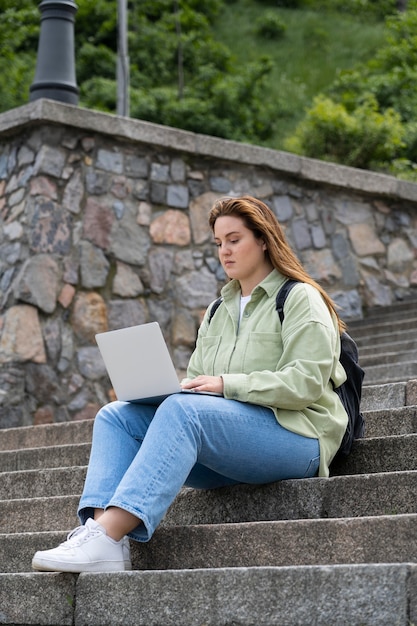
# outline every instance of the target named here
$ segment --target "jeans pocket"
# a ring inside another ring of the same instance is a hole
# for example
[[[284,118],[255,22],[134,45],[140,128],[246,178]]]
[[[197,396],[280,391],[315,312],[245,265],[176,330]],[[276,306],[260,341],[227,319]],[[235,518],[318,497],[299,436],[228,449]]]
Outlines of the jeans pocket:
[[[319,456],[312,458],[305,473],[303,477],[303,478],[307,478],[316,476],[318,472],[320,461],[320,456]]]

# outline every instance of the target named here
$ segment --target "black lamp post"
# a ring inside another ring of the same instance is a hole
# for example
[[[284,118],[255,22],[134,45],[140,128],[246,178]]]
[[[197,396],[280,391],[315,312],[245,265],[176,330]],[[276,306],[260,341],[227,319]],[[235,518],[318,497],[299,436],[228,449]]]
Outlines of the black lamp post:
[[[74,25],[77,6],[73,0],[43,0],[38,7],[41,12],[41,25],[38,48],[37,64],[34,81],[30,88],[30,101],[42,98],[47,98],[71,104],[78,104],[78,98],[79,90],[76,83],[74,52]]]

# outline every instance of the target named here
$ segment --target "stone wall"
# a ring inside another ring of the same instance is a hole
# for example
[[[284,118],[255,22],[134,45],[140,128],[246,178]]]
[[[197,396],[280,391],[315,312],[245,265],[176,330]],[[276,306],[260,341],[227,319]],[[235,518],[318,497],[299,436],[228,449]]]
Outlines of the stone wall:
[[[342,316],[347,320],[365,315],[367,309],[417,295],[417,185],[377,174],[329,164],[292,155],[90,111],[42,99],[0,116],[0,428],[93,417],[97,409],[113,396],[94,337],[97,332],[155,320],[161,324],[180,377],[186,366],[206,304],[215,298],[225,280],[207,224],[207,214],[214,200],[221,196],[250,193],[266,201],[276,213],[301,261],[342,307]]]

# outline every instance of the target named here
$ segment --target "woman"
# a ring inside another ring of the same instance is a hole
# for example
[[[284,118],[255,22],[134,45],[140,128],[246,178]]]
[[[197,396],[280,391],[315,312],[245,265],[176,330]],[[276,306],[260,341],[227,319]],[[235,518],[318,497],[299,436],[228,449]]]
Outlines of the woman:
[[[199,331],[196,348],[190,360],[186,379],[181,383],[184,389],[221,395],[172,394],[157,407],[120,402],[111,403],[100,409],[95,421],[90,461],[78,512],[82,525],[70,533],[67,540],[55,549],[36,552],[32,568],[44,571],[116,571],[131,568],[127,535],[138,541],[148,541],[183,485],[206,489],[241,483],[261,484],[285,479],[328,476],[328,467],[340,444],[347,424],[347,415],[333,387],[344,382],[346,375],[339,362],[341,322],[331,299],[305,271],[292,251],[274,214],[263,202],[249,196],[219,199],[210,212],[209,221],[222,265],[230,281],[222,290],[222,302],[211,319],[209,306]],[[289,294],[285,306],[285,320],[282,329],[275,306],[276,295],[288,277],[300,281]]]

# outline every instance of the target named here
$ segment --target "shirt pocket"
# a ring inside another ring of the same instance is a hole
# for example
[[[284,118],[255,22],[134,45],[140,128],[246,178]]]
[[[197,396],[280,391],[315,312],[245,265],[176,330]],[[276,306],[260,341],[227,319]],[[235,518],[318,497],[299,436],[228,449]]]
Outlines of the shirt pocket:
[[[273,332],[253,332],[249,334],[243,360],[243,369],[244,373],[249,373],[253,371],[258,371],[265,370],[276,371],[278,363],[282,354],[282,344],[281,333]]]
[[[219,349],[221,340],[221,336],[206,336],[202,338],[203,367],[205,375],[215,375],[215,371],[219,371]],[[216,359],[217,361],[217,369],[216,366]]]

